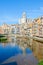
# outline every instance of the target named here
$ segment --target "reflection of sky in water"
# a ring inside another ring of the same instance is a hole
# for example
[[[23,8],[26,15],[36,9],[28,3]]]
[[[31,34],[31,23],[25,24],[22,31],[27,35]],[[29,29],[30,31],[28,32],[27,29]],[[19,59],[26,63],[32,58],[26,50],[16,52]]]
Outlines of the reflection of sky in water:
[[[7,45],[4,47],[0,44],[0,63],[6,59],[12,56],[14,56],[18,54],[22,54],[23,53],[22,49],[18,46],[16,45],[12,47],[13,46]],[[27,53],[31,53],[31,51],[28,47],[28,50],[27,48],[25,52]]]
[[[32,51],[29,48],[26,48],[27,47],[26,44],[28,44],[28,40],[27,41],[25,39],[18,39],[18,38],[17,39],[13,37],[10,38],[11,39],[10,42],[7,43],[0,43],[0,64],[2,62],[5,60],[11,57],[11,56],[14,56],[18,54],[23,54],[25,49],[25,52],[27,55],[28,53],[32,53]],[[22,47],[24,47],[22,48]],[[24,48],[24,50],[23,49]],[[26,47],[25,46],[26,46]]]
[[[8,46],[4,47],[0,46],[0,62],[7,58],[11,56],[16,55],[19,53],[22,53],[22,50],[18,48],[20,47],[16,46],[14,47]]]
[[[11,62],[13,63],[3,64],[1,65],[18,65],[17,62]]]

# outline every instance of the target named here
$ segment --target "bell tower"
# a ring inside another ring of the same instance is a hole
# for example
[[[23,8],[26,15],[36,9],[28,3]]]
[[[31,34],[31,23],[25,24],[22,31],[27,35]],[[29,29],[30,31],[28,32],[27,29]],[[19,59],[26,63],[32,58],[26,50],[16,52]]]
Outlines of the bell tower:
[[[20,25],[21,24],[28,22],[27,21],[26,13],[24,11],[20,20],[19,18]]]

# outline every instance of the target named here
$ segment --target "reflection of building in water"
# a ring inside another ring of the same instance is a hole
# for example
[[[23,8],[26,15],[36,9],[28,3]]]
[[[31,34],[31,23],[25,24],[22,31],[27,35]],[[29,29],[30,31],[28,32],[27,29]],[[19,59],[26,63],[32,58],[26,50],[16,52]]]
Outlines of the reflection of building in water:
[[[24,37],[25,38],[16,38],[16,41],[19,46],[22,47],[26,48],[31,46],[32,42],[32,40],[30,43],[30,39],[28,39]]]
[[[13,42],[11,43],[16,43],[16,37],[14,36],[9,36],[8,38],[8,42],[10,43]]]
[[[43,59],[43,43],[35,41],[33,41],[32,49],[34,54],[39,60],[42,59]]]

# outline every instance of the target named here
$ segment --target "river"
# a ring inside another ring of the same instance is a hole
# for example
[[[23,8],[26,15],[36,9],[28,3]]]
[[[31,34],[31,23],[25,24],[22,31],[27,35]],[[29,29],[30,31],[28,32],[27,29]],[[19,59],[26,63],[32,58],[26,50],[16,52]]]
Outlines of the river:
[[[26,37],[25,38],[23,37],[19,38],[21,37],[18,38],[14,37],[9,37],[8,40],[8,42],[4,43],[5,42],[1,43],[0,44],[0,63],[1,63],[5,60],[12,56],[14,56],[18,54],[23,54],[24,55],[34,53],[32,54],[36,57],[35,58],[39,59],[37,60],[43,59],[43,43],[39,42],[36,41]]]

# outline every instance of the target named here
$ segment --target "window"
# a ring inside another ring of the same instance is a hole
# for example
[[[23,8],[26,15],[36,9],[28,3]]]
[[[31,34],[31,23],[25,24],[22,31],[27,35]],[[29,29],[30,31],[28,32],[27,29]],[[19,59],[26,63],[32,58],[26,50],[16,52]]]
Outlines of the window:
[[[15,29],[13,27],[12,29],[12,34],[16,33],[15,32]]]

